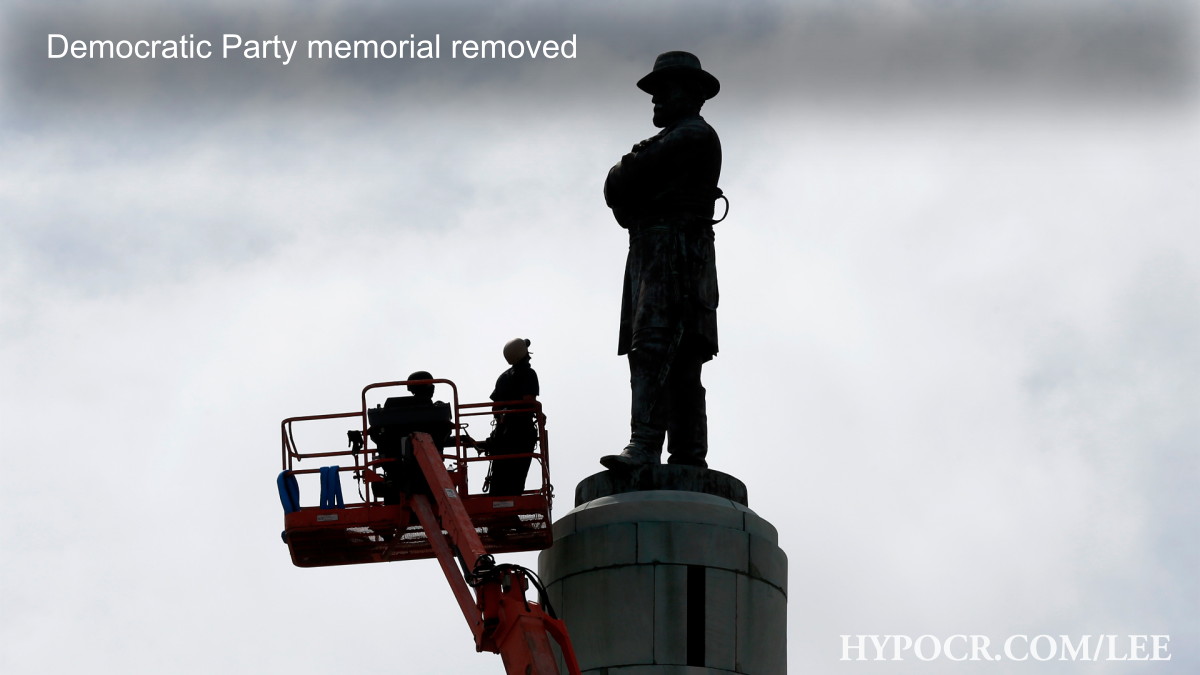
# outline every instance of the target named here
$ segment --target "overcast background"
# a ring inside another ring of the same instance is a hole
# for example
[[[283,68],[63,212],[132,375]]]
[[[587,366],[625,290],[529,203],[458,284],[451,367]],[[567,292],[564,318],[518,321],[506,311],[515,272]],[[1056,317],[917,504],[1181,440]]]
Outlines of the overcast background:
[[[492,3],[278,2],[136,6],[99,1],[5,4],[0,39],[0,492],[0,671],[7,673],[501,673],[499,657],[474,654],[468,630],[433,562],[297,570],[280,540],[278,421],[287,416],[354,410],[361,386],[423,368],[456,381],[464,401],[484,400],[504,365],[499,348],[513,336],[531,337],[552,439],[558,516],[571,508],[574,486],[627,441],[628,370],[614,350],[626,238],[603,204],[604,173],[635,142],[652,134],[649,98],[633,86],[663,50],[691,49],[724,86],[703,112],[723,138],[730,217],[718,226],[721,354],[707,366],[712,466],[746,482],[752,509],[777,525],[790,565],[790,673],[1190,673],[1200,669],[1200,609],[1196,439],[1200,436],[1200,132],[1196,6],[1189,2],[911,1]],[[45,58],[48,32],[79,39],[219,38],[222,32],[293,39],[578,39],[575,60],[326,62],[85,62]],[[1171,663],[842,663],[840,634],[1013,634],[1170,634]]]

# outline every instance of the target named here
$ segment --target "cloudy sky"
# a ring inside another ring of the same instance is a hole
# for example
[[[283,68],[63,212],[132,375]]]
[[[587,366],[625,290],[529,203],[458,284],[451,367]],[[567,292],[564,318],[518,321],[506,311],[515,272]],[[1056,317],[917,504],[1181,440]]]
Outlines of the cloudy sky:
[[[652,129],[648,97],[633,86],[663,50],[690,49],[724,85],[703,112],[723,138],[730,217],[718,226],[721,354],[707,366],[712,466],[746,482],[752,508],[777,526],[790,562],[789,665],[797,673],[1186,673],[1200,669],[1200,600],[1196,438],[1200,438],[1200,137],[1197,8],[1184,0],[1146,2],[893,0],[734,3],[374,2],[191,2],[172,7],[89,0],[67,3],[5,3],[0,38],[0,487],[10,508],[0,523],[0,672],[34,673],[501,672],[499,658],[477,654],[437,567],[429,562],[311,570],[292,567],[280,538],[278,423],[285,416],[354,410],[361,386],[422,368],[455,381],[464,400],[484,400],[503,364],[499,348],[513,336],[531,337],[549,421],[560,515],[569,509],[574,486],[627,440],[628,371],[614,350],[626,237],[605,208],[600,190],[607,168]],[[251,39],[483,39],[576,41],[575,59],[334,61],[258,59],[115,61],[47,58],[47,34],[76,39],[220,39],[225,32]],[[1172,663],[842,663],[840,634],[1170,634]]]

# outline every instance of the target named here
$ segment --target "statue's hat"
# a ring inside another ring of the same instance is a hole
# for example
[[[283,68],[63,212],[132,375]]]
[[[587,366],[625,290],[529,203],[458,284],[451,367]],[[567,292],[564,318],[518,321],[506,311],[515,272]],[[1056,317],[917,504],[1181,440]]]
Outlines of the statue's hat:
[[[702,69],[699,59],[691,53],[682,51],[670,51],[659,55],[656,59],[652,72],[639,80],[636,85],[644,91],[652,95],[658,92],[665,83],[672,81],[690,81],[698,85],[700,91],[706,100],[715,97],[720,89],[720,83],[714,76]]]

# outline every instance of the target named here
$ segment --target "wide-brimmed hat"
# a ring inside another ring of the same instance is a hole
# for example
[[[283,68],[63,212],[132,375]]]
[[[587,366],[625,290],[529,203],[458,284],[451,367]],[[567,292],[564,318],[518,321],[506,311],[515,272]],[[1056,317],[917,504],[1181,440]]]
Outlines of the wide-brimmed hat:
[[[690,81],[699,86],[699,90],[706,100],[715,97],[720,89],[720,83],[714,76],[702,69],[699,59],[691,53],[682,51],[670,51],[659,55],[656,59],[652,72],[639,80],[636,85],[644,91],[652,95],[658,92],[665,83],[673,81]]]

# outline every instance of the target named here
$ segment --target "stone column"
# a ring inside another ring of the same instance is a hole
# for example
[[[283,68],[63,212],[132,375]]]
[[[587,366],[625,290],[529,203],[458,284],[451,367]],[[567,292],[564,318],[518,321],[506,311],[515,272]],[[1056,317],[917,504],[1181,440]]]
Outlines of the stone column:
[[[556,612],[565,621],[585,675],[699,675],[703,674],[782,675],[786,672],[786,603],[787,557],[779,547],[776,528],[748,508],[745,486],[735,478],[713,470],[655,464],[624,475],[606,471],[583,480],[576,490],[576,508],[554,523],[555,544],[539,556],[539,572]]]

